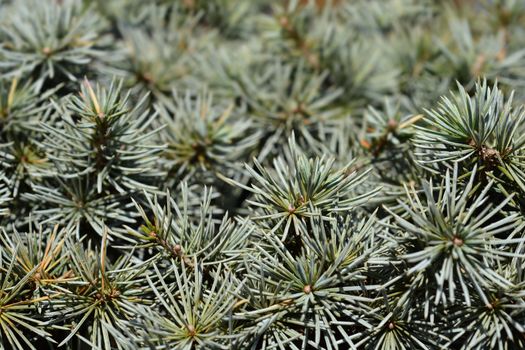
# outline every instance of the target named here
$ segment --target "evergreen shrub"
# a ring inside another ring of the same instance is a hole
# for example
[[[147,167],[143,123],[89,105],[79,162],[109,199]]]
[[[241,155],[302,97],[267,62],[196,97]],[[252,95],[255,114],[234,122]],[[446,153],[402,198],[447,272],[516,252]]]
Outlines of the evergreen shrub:
[[[525,349],[525,0],[0,0],[0,349],[119,349],[236,349],[241,350],[328,349]]]

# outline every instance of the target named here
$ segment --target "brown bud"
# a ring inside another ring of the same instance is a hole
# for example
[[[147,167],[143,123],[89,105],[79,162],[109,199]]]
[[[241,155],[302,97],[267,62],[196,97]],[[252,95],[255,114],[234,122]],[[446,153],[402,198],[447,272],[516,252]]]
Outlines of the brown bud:
[[[284,16],[279,19],[279,24],[284,28],[288,28],[289,26],[289,21],[287,17],[285,16]]]
[[[460,247],[462,246],[464,242],[463,239],[460,238],[456,236],[452,239],[453,244],[456,246]]]
[[[146,73],[143,73],[141,77],[142,77],[142,81],[143,80],[148,83],[149,83],[153,82],[153,78],[152,78],[151,74],[144,72]]]
[[[196,331],[194,326],[190,324],[187,325],[188,334],[190,337],[194,337],[196,335]]]
[[[366,149],[370,149],[371,148],[371,144],[366,140],[365,139],[361,139],[360,141],[360,145],[364,148]]]
[[[312,288],[311,285],[305,285],[303,288],[303,292],[306,294],[308,294],[312,292]]]
[[[387,123],[387,127],[389,131],[394,131],[396,130],[398,126],[398,122],[397,121],[393,119],[389,119]]]
[[[489,160],[495,158],[499,155],[499,152],[495,149],[487,147],[483,147],[481,151],[481,155],[484,160]]]

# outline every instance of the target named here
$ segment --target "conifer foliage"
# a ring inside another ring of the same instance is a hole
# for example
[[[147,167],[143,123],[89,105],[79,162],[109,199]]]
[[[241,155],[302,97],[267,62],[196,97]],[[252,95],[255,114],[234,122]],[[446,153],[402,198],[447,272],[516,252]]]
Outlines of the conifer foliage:
[[[308,350],[313,349],[525,349],[525,2],[519,0],[184,0],[180,1],[92,0],[0,0],[0,349],[97,349],[101,350],[168,349]]]

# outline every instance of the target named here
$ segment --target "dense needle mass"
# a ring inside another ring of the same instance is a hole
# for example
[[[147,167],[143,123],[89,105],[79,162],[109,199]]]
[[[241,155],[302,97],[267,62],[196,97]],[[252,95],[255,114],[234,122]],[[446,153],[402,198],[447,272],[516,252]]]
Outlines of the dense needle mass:
[[[69,0],[0,0],[0,350],[114,350],[201,350],[494,349],[525,349],[525,9],[524,0]]]

